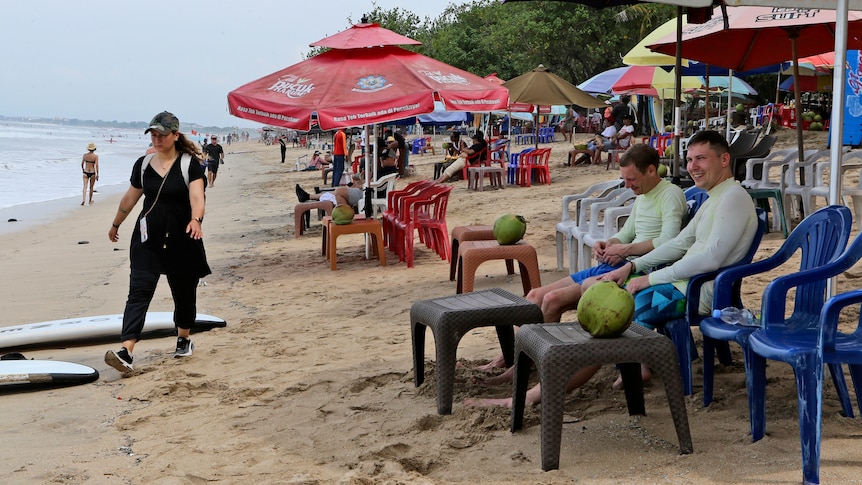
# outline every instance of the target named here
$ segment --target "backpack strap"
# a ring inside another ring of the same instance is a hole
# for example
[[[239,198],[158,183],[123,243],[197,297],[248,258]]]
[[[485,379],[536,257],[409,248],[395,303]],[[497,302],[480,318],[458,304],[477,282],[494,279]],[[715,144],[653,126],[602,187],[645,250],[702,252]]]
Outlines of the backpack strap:
[[[191,154],[183,153],[180,160],[181,166],[181,173],[183,177],[185,183],[188,188],[189,183],[189,179],[188,170],[190,166],[192,159]],[[150,163],[155,154],[153,153],[145,156],[141,166],[141,185],[143,188],[143,178],[145,170]]]

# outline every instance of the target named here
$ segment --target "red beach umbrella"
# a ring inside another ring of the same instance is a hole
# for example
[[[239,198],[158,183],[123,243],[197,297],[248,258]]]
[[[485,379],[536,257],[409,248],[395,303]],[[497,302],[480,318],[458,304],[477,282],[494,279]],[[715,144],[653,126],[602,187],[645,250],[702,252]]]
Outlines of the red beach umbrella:
[[[712,19],[704,24],[687,24],[682,31],[682,57],[738,71],[744,71],[797,58],[834,51],[834,37],[836,14],[834,10],[769,7],[727,7],[728,27],[725,30],[720,10],[715,11]],[[862,12],[850,11],[849,15],[848,32],[848,48],[862,48]],[[672,55],[676,48],[674,33],[649,46],[654,51]],[[791,48],[796,43],[796,54]]]
[[[441,101],[448,111],[485,111],[506,109],[509,97],[507,89],[475,75],[423,55],[395,46],[385,46],[359,49],[333,49],[251,82],[228,93],[229,112],[234,116],[293,129],[308,130],[312,113],[317,112],[320,128],[324,130],[379,123],[432,112],[435,99]]]
[[[798,61],[800,56],[808,56],[835,51],[836,11],[815,8],[760,7],[727,7],[727,29],[718,9],[714,12],[712,20],[700,25],[692,24],[682,27],[680,48],[682,57],[739,71],[744,71],[789,60],[794,60],[794,77],[798,77]],[[853,49],[862,48],[862,12],[850,11],[848,15],[847,34],[847,47]],[[678,50],[673,34],[648,47],[657,52],[668,54]],[[804,151],[801,123],[797,123],[797,142],[800,158]],[[795,88],[796,120],[801,119],[800,91]]]
[[[350,49],[389,45],[421,45],[421,42],[415,40],[379,26],[377,23],[362,23],[354,25],[348,29],[310,44],[310,46],[338,49]]]

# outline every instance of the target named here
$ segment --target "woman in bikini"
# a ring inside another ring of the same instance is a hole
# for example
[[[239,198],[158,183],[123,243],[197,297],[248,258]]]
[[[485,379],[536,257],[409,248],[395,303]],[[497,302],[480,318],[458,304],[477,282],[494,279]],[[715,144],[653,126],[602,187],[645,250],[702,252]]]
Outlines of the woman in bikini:
[[[99,157],[94,153],[97,148],[95,144],[91,142],[87,147],[88,152],[83,155],[81,165],[83,173],[83,180],[82,201],[81,205],[83,206],[86,200],[87,190],[88,184],[90,189],[89,204],[93,205],[93,195],[95,183],[98,179],[99,164],[98,166]]]

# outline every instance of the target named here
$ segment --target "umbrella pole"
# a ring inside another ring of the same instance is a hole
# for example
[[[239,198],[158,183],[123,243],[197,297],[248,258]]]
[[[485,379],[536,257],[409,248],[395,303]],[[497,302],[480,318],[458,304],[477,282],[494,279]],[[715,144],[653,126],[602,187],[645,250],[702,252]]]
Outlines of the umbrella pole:
[[[534,136],[535,148],[538,149],[538,134],[539,112],[539,105],[536,105],[535,109],[536,111],[534,115]]]
[[[674,156],[672,176],[672,182],[678,186],[680,183],[680,139],[681,133],[680,106],[681,72],[681,56],[682,30],[683,26],[682,17],[682,6],[677,6],[676,44],[675,63],[675,80],[674,103],[674,136],[673,138]]]
[[[831,204],[838,204],[841,199],[841,176],[840,172],[843,138],[843,123],[846,83],[845,78],[847,46],[848,0],[838,0],[836,10],[835,51],[833,79],[833,101],[830,125],[830,156],[831,160],[829,202]],[[836,278],[832,278],[827,281],[827,297],[830,297],[836,293]]]
[[[365,178],[364,183],[365,211],[366,218],[370,218],[373,214],[373,210],[371,202],[372,196],[370,173],[370,154],[367,146],[366,147],[365,160]],[[368,126],[365,124],[363,128],[366,141],[366,145],[369,139],[368,134]],[[366,244],[366,254],[368,251],[368,244]],[[369,257],[367,253],[365,257]]]
[[[709,114],[710,104],[710,69],[709,64],[706,64],[705,69],[706,93],[706,98],[704,115],[705,119],[705,130],[710,128],[709,122],[710,118]]]
[[[726,126],[726,138],[730,143],[730,137],[732,114],[731,109],[732,95],[733,69],[728,69],[728,98]]]
[[[795,109],[796,127],[797,135],[798,161],[804,160],[803,131],[801,121],[801,99],[799,81],[798,54],[797,44],[798,32],[790,32],[791,47],[793,60],[794,89]],[[804,175],[804,171],[800,167],[800,183],[805,185]]]

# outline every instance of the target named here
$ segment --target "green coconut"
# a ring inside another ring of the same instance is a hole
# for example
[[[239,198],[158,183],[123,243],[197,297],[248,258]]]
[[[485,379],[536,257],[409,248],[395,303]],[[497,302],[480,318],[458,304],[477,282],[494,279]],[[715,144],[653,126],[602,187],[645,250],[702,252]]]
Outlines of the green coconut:
[[[633,320],[635,305],[633,296],[626,290],[618,286],[616,282],[610,281],[602,281],[591,286],[583,293],[577,307],[577,318],[582,328],[596,338],[610,338],[619,336],[627,329]]]
[[[667,176],[668,172],[668,168],[667,165],[662,164],[658,164],[657,172],[658,176],[663,178]]]
[[[332,222],[338,225],[342,225],[351,224],[354,218],[355,212],[351,206],[346,204],[342,204],[335,207],[332,212]]]
[[[500,245],[508,245],[515,244],[522,239],[526,231],[526,220],[522,216],[514,214],[505,214],[496,220],[493,227],[493,235]]]

